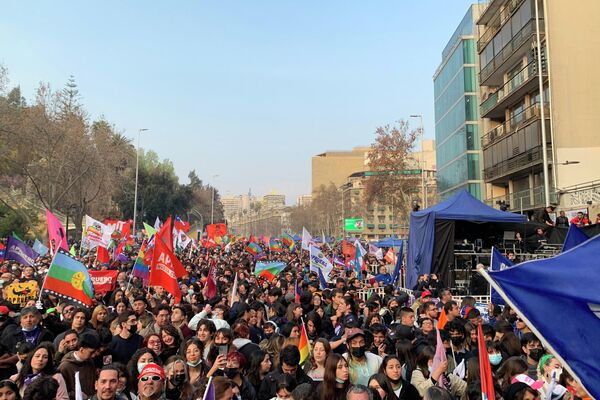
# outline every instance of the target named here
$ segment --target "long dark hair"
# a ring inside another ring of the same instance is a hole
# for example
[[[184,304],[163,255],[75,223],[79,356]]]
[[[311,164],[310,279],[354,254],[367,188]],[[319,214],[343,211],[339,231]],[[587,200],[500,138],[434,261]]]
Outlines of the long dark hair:
[[[336,353],[330,353],[325,364],[324,379],[321,385],[322,385],[320,395],[321,400],[331,400],[336,399],[339,395],[339,391],[336,384],[336,372],[338,364],[340,361],[348,364],[344,357]],[[343,397],[339,398],[345,398],[345,395],[350,386],[350,381],[349,379],[344,383],[343,390]],[[338,396],[335,395],[337,391]]]
[[[262,350],[256,350],[249,354],[249,360],[248,373],[247,377],[251,384],[255,386],[259,385],[263,381],[260,377],[260,370],[261,364],[268,353]]]
[[[324,348],[326,353],[326,357],[328,357],[331,353],[331,346],[329,343],[329,341],[323,338],[317,338],[313,344],[312,348],[314,351],[314,346],[318,343],[322,344]],[[317,368],[317,364],[311,351],[311,354],[307,364],[304,370],[307,372]],[[326,365],[327,360],[326,358],[325,363]]]
[[[368,383],[368,384],[373,380],[375,380],[379,385],[386,393],[386,400],[389,399],[397,399],[397,396],[396,396],[389,380],[385,374],[383,373],[376,373],[369,378]]]
[[[7,379],[5,380],[1,380],[0,383],[0,389],[6,387],[7,387],[12,391],[14,392],[16,397],[14,398],[17,400],[21,400],[21,397],[18,386],[12,381]]]
[[[25,377],[34,373],[31,366],[31,362],[35,354],[38,350],[43,349],[47,351],[48,355],[48,360],[45,367],[40,372],[40,376],[52,376],[56,372],[54,364],[53,355],[54,350],[52,343],[48,342],[42,342],[30,353],[18,374],[15,382],[20,389],[24,386]]]
[[[428,365],[429,360],[434,358],[435,354],[435,350],[432,346],[428,346],[423,348],[417,357],[416,361],[416,365],[426,379],[430,376],[429,372]]]

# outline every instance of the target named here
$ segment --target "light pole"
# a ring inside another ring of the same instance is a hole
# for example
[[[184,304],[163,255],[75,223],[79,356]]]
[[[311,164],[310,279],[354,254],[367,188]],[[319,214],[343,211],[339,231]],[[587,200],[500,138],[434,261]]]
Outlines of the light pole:
[[[146,128],[140,128],[138,131],[137,141],[136,158],[136,167],[135,180],[134,201],[133,224],[133,236],[135,237],[136,228],[137,206],[138,187],[139,165],[139,156],[140,138],[141,132],[149,130]]]
[[[423,208],[428,208],[427,199],[425,185],[425,171],[424,148],[424,134],[423,119],[421,114],[414,114],[409,116],[412,118],[419,118],[420,122],[421,147],[421,160],[419,160],[421,171],[421,187],[423,199]]]
[[[215,223],[214,222],[214,204],[215,186],[215,182],[216,178],[220,175],[213,175],[212,191],[211,210],[211,224]]]

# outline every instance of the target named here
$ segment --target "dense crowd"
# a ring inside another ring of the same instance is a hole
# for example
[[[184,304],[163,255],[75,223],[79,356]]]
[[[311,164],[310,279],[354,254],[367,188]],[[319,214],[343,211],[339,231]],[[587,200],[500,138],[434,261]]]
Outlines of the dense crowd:
[[[178,255],[188,274],[178,282],[183,296],[179,304],[161,287],[144,287],[142,281],[131,274],[137,252],[132,251],[128,260],[116,261],[108,267],[96,265],[94,253],[80,259],[92,269],[119,269],[115,290],[94,295],[94,306],[88,309],[50,294],[18,304],[12,303],[6,289],[11,283],[34,281],[41,287],[52,258],[38,258],[32,267],[9,261],[2,262],[0,282],[3,287],[0,317],[0,400],[41,399],[74,400],[79,387],[84,399],[202,400],[210,377],[216,400],[342,399],[431,400],[461,399],[478,400],[482,398],[476,328],[481,323],[497,396],[506,400],[573,399],[589,397],[553,355],[548,353],[528,326],[507,306],[488,304],[484,310],[470,296],[457,303],[451,293],[435,275],[421,276],[413,296],[391,285],[393,265],[369,255],[369,272],[359,280],[354,269],[337,262],[326,289],[321,288],[317,274],[310,272],[308,252],[300,250],[271,253],[265,249],[266,260],[286,261],[287,267],[271,282],[254,275],[255,257],[246,251],[243,240],[232,245],[193,249]],[[446,351],[446,361],[433,366],[441,315],[446,321],[439,334]],[[211,267],[216,268],[217,295],[207,299],[207,278]],[[308,359],[301,365],[300,338],[304,328],[311,349]],[[321,249],[327,257],[345,260],[340,247]],[[237,277],[237,290],[232,290]]]

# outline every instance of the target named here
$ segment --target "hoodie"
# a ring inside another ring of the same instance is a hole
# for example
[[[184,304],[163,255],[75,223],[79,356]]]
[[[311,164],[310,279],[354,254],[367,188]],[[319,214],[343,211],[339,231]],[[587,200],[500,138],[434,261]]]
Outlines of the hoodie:
[[[64,356],[57,370],[62,374],[66,384],[70,399],[75,399],[75,373],[79,372],[81,387],[82,391],[85,395],[84,398],[89,397],[95,393],[95,365],[92,359],[82,361],[77,358],[74,350]]]

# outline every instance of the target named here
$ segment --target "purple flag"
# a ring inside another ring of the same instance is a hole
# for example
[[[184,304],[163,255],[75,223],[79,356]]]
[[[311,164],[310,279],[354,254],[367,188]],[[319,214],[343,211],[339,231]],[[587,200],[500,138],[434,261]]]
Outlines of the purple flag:
[[[209,380],[209,381],[205,390],[205,392],[202,398],[202,400],[215,400],[216,398],[214,385],[212,381],[212,376]]]
[[[39,255],[31,248],[16,238],[12,236],[10,236],[7,243],[6,252],[6,260],[13,260],[27,266],[32,266]]]

